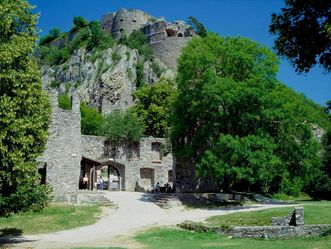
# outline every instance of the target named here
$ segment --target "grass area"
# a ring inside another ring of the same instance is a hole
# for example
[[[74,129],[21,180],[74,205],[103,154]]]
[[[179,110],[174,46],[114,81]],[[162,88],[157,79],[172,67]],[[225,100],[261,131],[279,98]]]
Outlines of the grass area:
[[[250,212],[246,212],[236,213],[224,216],[217,216],[209,218],[206,220],[209,224],[214,225],[223,225],[232,227],[235,226],[252,226],[271,225],[271,217],[281,217],[286,215],[295,209],[292,207],[288,207],[286,208],[276,208],[258,211]],[[300,202],[304,207],[305,224],[331,224],[331,206],[331,201],[309,201],[307,202]]]
[[[118,247],[77,247],[73,248],[70,249],[124,249],[126,248]]]
[[[43,210],[39,213],[35,213],[31,212],[13,215],[7,218],[0,218],[0,237],[2,236],[26,234],[34,234],[45,233],[68,229],[88,225],[96,222],[101,213],[101,207],[96,205],[90,206],[79,206],[59,204],[52,204]]]
[[[228,248],[263,249],[316,249],[327,249],[331,248],[331,236],[326,237],[306,238],[301,238],[285,240],[268,240],[246,239],[230,239],[224,236],[217,235],[216,233],[202,233],[173,229],[153,229],[144,233],[138,234],[135,238],[149,249],[187,249],[216,248],[220,248],[224,249]]]

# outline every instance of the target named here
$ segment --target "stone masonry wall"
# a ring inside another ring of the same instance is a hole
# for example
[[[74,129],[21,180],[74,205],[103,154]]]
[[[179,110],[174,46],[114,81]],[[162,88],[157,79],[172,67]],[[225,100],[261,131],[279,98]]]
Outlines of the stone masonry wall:
[[[90,159],[96,160],[99,161],[105,161],[109,158],[104,149],[105,145],[106,139],[105,137],[97,136],[85,135],[81,135],[82,147],[82,155]]]
[[[163,40],[165,41],[152,43],[150,45],[151,49],[152,48],[155,55],[158,58],[167,66],[172,69],[175,69],[177,66],[177,60],[183,49],[191,39],[191,37],[167,37]]]
[[[106,15],[102,17],[101,22],[101,26],[103,29],[111,32],[115,38],[115,39],[119,39],[124,34],[128,36],[129,35],[134,31],[136,30],[140,30],[141,27],[148,22],[151,17],[151,16],[142,11],[138,10],[132,10],[120,9],[118,12]]]
[[[133,145],[126,145],[118,147],[108,143],[106,138],[102,137],[81,135],[81,125],[80,102],[77,96],[73,96],[72,101],[72,110],[68,111],[58,108],[58,94],[51,94],[52,110],[52,121],[49,132],[50,133],[44,154],[37,161],[46,164],[46,181],[53,189],[55,201],[68,202],[77,202],[77,191],[79,187],[79,181],[82,156],[99,162],[114,161],[110,165],[117,168],[123,180],[121,188],[128,191],[146,191],[151,189],[156,182],[159,182],[161,186],[170,181],[169,176],[173,171],[173,158],[171,153],[164,155],[160,149],[166,144],[165,139],[159,138],[142,138],[139,144]],[[152,173],[146,177],[144,173],[145,169]]]
[[[80,103],[77,97],[73,95],[72,102],[72,110],[68,111],[60,109],[58,106],[58,98],[57,94],[51,94],[52,112],[52,117],[48,140],[44,154],[37,160],[46,164],[46,183],[53,187],[53,192],[56,200],[58,194],[74,195],[78,189],[78,181],[80,173],[81,149],[81,135],[80,137],[81,124]]]
[[[107,161],[111,158],[114,160],[114,165],[120,172],[124,180],[123,188],[128,191],[146,191],[152,189],[152,182],[154,185],[157,181],[162,185],[169,182],[168,175],[170,170],[173,170],[173,157],[170,153],[160,159],[160,153],[152,150],[152,143],[166,144],[166,140],[162,138],[142,138],[137,148],[136,145],[116,147],[116,153],[114,150],[114,146],[106,143],[106,138],[102,137],[82,135],[81,137],[82,143],[82,155],[85,157],[102,162]],[[154,178],[152,181],[142,178],[141,169],[148,169],[152,170]]]
[[[159,182],[161,186],[169,182],[169,174],[173,173],[173,157],[171,153],[164,155],[160,152],[153,150],[152,144],[161,144],[166,145],[166,142],[164,138],[155,138],[151,137],[149,138],[142,138],[140,141],[139,154],[139,158],[134,158],[128,165],[126,173],[127,177],[126,184],[126,189],[130,191],[144,191],[151,190],[153,184]],[[142,174],[143,169],[146,169],[152,172],[153,176],[152,181],[147,181]]]
[[[304,225],[304,207],[295,207],[295,211],[286,216],[278,218],[272,217],[272,226],[243,227],[235,227],[228,232],[235,237],[242,238],[266,238],[264,239],[289,238],[307,236],[318,236],[322,234],[331,228],[331,225]]]
[[[268,238],[272,239],[283,238],[289,238],[309,236],[318,236],[330,229],[331,227],[330,225],[305,225],[303,226],[274,226],[252,227],[236,227],[232,229],[230,233],[233,237],[240,238]]]

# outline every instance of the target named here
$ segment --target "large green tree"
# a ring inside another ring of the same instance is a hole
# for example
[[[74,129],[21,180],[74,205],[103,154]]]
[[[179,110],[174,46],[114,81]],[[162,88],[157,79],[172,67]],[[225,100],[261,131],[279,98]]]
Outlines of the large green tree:
[[[7,215],[12,212],[24,211],[29,209],[38,210],[43,207],[44,203],[47,199],[48,189],[44,186],[39,185],[39,180],[36,163],[36,159],[42,152],[47,139],[47,130],[50,118],[50,108],[48,99],[41,87],[41,78],[39,70],[32,55],[37,39],[36,25],[38,16],[31,13],[32,8],[25,0],[1,0],[0,9],[0,128],[0,216]]]
[[[331,1],[327,0],[285,0],[286,6],[281,9],[281,14],[272,14],[272,22],[270,26],[270,33],[277,35],[277,39],[275,41],[275,48],[278,54],[287,57],[298,72],[307,72],[316,64],[320,64],[326,71],[330,72],[331,68]]]
[[[213,178],[223,189],[247,190],[246,186],[259,191],[269,192],[280,191],[295,194],[309,184],[320,171],[321,159],[318,152],[320,147],[313,135],[311,129],[311,124],[327,125],[322,108],[278,82],[276,76],[278,61],[275,55],[268,49],[252,41],[242,38],[223,38],[213,34],[208,34],[207,38],[194,38],[184,50],[179,60],[179,64],[177,80],[179,94],[175,102],[172,131],[172,138],[174,149],[178,156],[180,163],[186,160],[197,166],[197,171],[200,176]]]
[[[134,94],[135,104],[131,109],[145,126],[145,135],[149,136],[160,137],[165,137],[168,135],[169,119],[170,115],[172,111],[172,101],[176,94],[175,84],[172,80],[166,79],[162,79],[150,86],[145,85],[137,90]]]
[[[137,143],[142,136],[143,130],[144,129],[143,125],[136,116],[135,114],[130,111],[124,111],[126,112],[118,111],[114,111],[105,117],[102,129],[103,131],[103,135],[107,137],[109,142],[110,142],[115,146],[126,144],[132,144]]]

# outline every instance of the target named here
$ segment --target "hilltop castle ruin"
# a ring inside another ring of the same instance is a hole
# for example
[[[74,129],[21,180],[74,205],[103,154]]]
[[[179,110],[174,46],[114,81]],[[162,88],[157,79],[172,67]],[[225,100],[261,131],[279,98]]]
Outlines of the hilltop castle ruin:
[[[194,31],[190,25],[188,25],[183,21],[168,22],[163,18],[157,19],[139,10],[131,10],[121,9],[117,12],[104,15],[101,19],[101,27],[106,32],[110,32],[115,39],[119,39],[123,35],[129,36],[133,31],[141,30],[146,35],[149,46],[153,49],[154,55],[167,66],[172,69],[176,68],[178,58],[182,49],[186,46],[187,42],[194,36]]]

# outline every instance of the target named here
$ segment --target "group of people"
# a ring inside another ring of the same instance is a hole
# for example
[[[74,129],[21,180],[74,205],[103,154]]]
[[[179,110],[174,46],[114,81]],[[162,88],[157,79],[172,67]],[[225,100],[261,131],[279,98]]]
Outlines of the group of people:
[[[83,178],[83,189],[87,190],[88,188],[89,190],[89,179],[86,173],[85,176]],[[104,188],[104,180],[101,175],[100,178],[98,180],[98,189],[103,190]]]
[[[154,187],[153,190],[153,192],[162,192],[171,193],[172,191],[171,185],[168,183],[167,183],[163,185],[165,186],[161,187],[159,182],[157,182]]]

